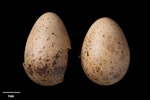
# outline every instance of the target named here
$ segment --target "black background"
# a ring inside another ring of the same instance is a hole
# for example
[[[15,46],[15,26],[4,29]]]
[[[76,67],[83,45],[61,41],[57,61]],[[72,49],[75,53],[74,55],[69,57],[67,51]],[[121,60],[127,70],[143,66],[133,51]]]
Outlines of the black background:
[[[116,98],[122,97],[127,98],[131,96],[136,97],[141,96],[143,92],[145,97],[146,96],[145,92],[148,87],[148,78],[145,78],[149,75],[146,72],[147,65],[145,65],[146,60],[145,59],[146,49],[145,45],[148,46],[146,37],[147,33],[145,30],[147,29],[147,25],[143,23],[148,23],[148,11],[148,7],[142,2],[133,2],[135,3],[128,2],[124,2],[120,0],[120,2],[101,1],[95,2],[94,1],[88,2],[86,1],[82,3],[80,2],[75,2],[71,1],[67,2],[53,2],[49,0],[45,1],[36,1],[38,0],[33,1],[29,0],[29,2],[20,1],[16,2],[12,1],[13,2],[7,1],[5,3],[1,3],[2,6],[1,11],[1,46],[1,63],[0,76],[1,80],[0,85],[0,92],[2,98],[7,98],[7,94],[2,94],[2,91],[20,91],[22,94],[16,94],[14,98],[27,98],[34,97],[32,98],[40,97],[44,98],[61,97],[66,97],[71,96],[71,98],[83,96],[84,97],[88,97],[88,96],[101,98],[106,96],[106,98],[112,96]],[[23,68],[24,55],[24,51],[27,38],[32,27],[39,16],[46,12],[53,12],[57,14],[63,21],[67,29],[71,42],[72,49],[69,52],[69,57],[67,69],[65,75],[64,81],[56,86],[51,86],[47,87],[38,85],[31,81],[26,74]],[[81,62],[79,58],[81,50],[82,43],[87,32],[92,23],[96,20],[102,17],[109,17],[116,21],[120,26],[124,32],[129,45],[131,55],[129,69],[125,76],[122,80],[115,84],[110,86],[101,86],[94,83],[89,80],[85,75],[82,69]]]

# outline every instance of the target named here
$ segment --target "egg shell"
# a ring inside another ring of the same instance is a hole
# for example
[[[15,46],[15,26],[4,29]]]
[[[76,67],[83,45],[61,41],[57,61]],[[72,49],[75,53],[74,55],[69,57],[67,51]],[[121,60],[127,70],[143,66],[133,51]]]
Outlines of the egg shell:
[[[67,67],[68,57],[68,52],[70,48],[71,50],[71,45],[67,30],[64,24],[60,18],[59,16],[52,12],[49,12],[42,14],[37,20],[31,30],[26,43],[24,55],[24,64],[23,62],[24,69],[27,74],[31,80],[40,85],[47,86],[52,86],[61,83],[64,79],[64,75]]]
[[[81,61],[83,70],[88,78],[93,82],[99,85],[111,85],[116,83],[122,79],[126,73],[128,69],[130,61],[130,53],[128,44],[125,36],[122,30],[118,24],[113,20],[112,19],[107,17],[102,17],[104,18],[100,18],[93,23],[89,29],[84,39],[81,51]]]

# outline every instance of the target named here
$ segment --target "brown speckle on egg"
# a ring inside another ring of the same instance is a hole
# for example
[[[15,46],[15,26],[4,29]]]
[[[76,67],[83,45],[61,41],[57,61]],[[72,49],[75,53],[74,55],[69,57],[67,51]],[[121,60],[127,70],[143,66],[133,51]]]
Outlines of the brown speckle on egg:
[[[33,71],[31,67],[31,65],[30,63],[27,67],[27,72],[32,76],[33,75]]]
[[[47,39],[47,42],[50,38],[49,36]]]
[[[39,60],[42,60],[41,56],[40,55]]]
[[[99,72],[100,70],[100,68],[98,67],[96,67],[96,72]]]
[[[57,60],[60,56],[60,52],[59,50],[55,57]]]
[[[50,47],[54,47],[55,46],[55,42],[52,42],[52,46]]]
[[[52,64],[52,66],[55,66],[57,63],[55,59]]]
[[[38,66],[35,72],[37,74],[39,74],[39,76],[42,76],[42,74],[47,74],[46,71],[47,73],[48,65],[47,64],[41,67],[42,68],[39,67]]]
[[[45,61],[47,62],[51,60],[47,59]]]
[[[110,64],[112,64],[112,61],[110,61]]]
[[[89,56],[88,50],[87,52],[87,56]]]
[[[52,32],[52,35],[54,35],[54,32]]]

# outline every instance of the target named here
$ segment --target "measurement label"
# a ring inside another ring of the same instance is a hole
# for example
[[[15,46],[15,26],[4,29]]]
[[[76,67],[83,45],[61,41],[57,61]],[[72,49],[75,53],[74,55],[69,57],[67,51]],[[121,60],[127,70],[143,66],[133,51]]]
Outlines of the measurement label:
[[[14,98],[14,95],[8,95],[8,98]]]
[[[6,94],[7,94],[7,97],[10,98],[14,98],[15,96],[15,94],[20,94],[22,92],[16,91],[5,91],[1,93]]]

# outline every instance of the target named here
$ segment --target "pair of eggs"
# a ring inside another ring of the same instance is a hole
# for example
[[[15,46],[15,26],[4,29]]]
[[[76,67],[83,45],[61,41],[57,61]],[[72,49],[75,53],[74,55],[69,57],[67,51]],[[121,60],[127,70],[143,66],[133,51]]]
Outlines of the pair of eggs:
[[[63,22],[60,18],[59,16],[52,12],[48,12],[46,13],[45,13],[39,17],[34,25],[31,30],[26,43],[24,55],[24,64],[23,62],[24,69],[29,78],[34,82],[40,85],[45,86],[52,86],[61,83],[64,79],[65,72],[67,67],[68,59],[68,52],[70,48],[71,50],[71,45],[67,30]],[[107,17],[104,17],[97,20],[92,24],[87,33],[85,37],[82,45],[81,54],[81,62],[83,70],[88,78],[93,82],[100,85],[111,85],[118,82],[118,81],[122,79],[126,72],[127,72],[130,60],[130,53],[127,41],[125,37],[123,32],[117,23],[111,19]]]

